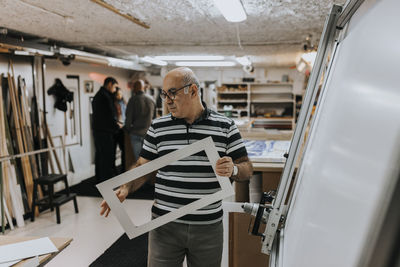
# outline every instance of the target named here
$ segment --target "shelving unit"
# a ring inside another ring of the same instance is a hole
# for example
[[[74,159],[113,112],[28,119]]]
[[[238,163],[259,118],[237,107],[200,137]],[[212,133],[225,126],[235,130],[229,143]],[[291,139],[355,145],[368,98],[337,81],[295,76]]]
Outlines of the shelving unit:
[[[235,118],[248,117],[249,115],[249,93],[248,84],[244,83],[240,84],[224,84],[220,87],[217,88],[217,111],[226,115],[226,116]]]
[[[238,118],[245,117],[253,121],[253,127],[263,128],[294,129],[296,113],[296,100],[293,91],[293,83],[271,83],[251,83],[229,84],[223,84],[218,89],[217,100],[218,112],[223,113],[229,117]]]

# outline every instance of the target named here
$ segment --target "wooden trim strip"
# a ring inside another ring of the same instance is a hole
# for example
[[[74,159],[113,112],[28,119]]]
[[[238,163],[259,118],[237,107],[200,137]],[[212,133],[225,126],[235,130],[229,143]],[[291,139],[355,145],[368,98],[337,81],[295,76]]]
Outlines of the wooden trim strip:
[[[139,19],[132,16],[133,15],[123,13],[119,10],[113,6],[107,3],[102,0],[90,0],[93,2],[115,13],[145,28],[149,30],[150,26],[144,22]]]

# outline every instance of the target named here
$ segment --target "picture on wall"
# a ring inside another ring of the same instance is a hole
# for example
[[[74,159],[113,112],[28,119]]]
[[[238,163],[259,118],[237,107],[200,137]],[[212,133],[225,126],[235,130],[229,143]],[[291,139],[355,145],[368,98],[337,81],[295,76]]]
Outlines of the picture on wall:
[[[93,80],[88,80],[84,81],[84,92],[87,93],[93,93],[94,91],[94,84]]]

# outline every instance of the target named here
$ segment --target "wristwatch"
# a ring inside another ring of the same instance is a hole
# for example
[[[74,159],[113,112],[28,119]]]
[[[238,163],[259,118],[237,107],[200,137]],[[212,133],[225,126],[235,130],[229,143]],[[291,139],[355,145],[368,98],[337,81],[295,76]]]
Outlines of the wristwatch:
[[[238,167],[235,165],[234,164],[232,176],[236,176],[238,173]]]

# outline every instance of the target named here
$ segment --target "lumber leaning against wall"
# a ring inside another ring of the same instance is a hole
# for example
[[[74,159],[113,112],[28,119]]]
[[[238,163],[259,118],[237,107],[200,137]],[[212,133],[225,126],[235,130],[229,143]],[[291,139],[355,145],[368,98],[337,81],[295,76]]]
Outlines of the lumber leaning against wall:
[[[13,114],[14,123],[16,132],[18,151],[18,153],[25,153],[22,134],[21,125],[22,121],[20,118],[16,98],[16,94],[14,84],[15,86],[14,80],[10,73],[8,73],[8,77],[9,91],[10,95]],[[31,206],[33,189],[33,179],[28,155],[21,157],[22,168],[24,179],[27,195],[29,211]]]
[[[33,141],[32,128],[30,114],[28,108],[28,102],[26,98],[26,93],[27,95],[25,80],[20,76],[18,76],[18,93],[20,97],[20,105],[22,117],[22,121],[24,126],[23,128],[23,132],[25,136],[25,151],[32,151],[34,150]],[[30,161],[32,169],[33,178],[35,179],[39,177],[38,167],[35,156],[31,154],[30,159]]]
[[[7,160],[2,162],[1,167],[2,165],[1,171],[6,187],[5,194],[4,198],[6,199],[7,206],[11,216],[15,218],[18,226],[20,227],[24,226],[24,221],[23,217],[24,211],[22,200],[21,188],[17,183],[16,173],[15,168],[15,161]],[[0,151],[0,157],[9,156],[9,150],[7,144],[11,145],[10,144],[8,129],[8,125],[6,116],[3,93],[1,82],[0,83],[0,134],[1,138]],[[0,81],[4,80],[3,79],[3,75],[0,75]],[[11,222],[10,225],[11,228]]]

